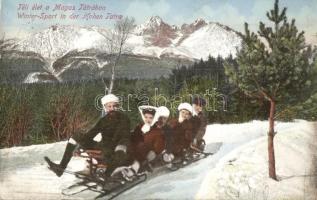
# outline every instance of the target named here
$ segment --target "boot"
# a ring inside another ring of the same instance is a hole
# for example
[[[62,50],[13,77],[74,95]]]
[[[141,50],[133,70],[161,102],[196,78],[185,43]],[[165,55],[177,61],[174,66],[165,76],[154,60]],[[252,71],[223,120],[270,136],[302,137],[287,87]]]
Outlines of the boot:
[[[153,172],[153,168],[150,162],[146,160],[147,161],[142,162],[140,167],[139,172],[148,172],[152,173]]]
[[[205,149],[205,145],[206,147],[205,139],[204,141],[203,139],[199,141],[198,144],[198,148],[202,151],[206,150]]]
[[[63,173],[67,166],[73,155],[73,151],[75,150],[76,146],[76,145],[69,143],[68,142],[62,159],[60,163],[61,164],[57,164],[53,162],[47,157],[45,156],[44,158],[47,163],[48,163],[49,167],[49,169],[53,171],[58,177],[62,176]]]

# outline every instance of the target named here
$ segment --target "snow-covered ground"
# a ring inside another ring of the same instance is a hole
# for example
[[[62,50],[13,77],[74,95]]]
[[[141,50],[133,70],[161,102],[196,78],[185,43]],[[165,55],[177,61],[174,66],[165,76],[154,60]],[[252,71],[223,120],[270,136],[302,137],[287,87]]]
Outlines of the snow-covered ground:
[[[219,160],[214,168],[208,172],[195,199],[265,199],[263,200],[272,199],[317,199],[317,189],[314,185],[317,179],[317,174],[314,174],[313,167],[316,167],[317,163],[313,164],[317,155],[317,124],[299,120],[294,123],[276,123],[277,134],[275,138],[275,153],[277,174],[279,182],[274,181],[268,177],[267,141],[266,132],[266,125],[259,122],[253,122],[254,126],[244,126],[237,127],[236,134],[231,133],[226,130],[223,131],[223,135],[219,134],[219,137],[212,137],[212,140],[221,140],[225,143],[236,141],[241,137],[242,140],[248,140],[248,142],[241,144],[225,155]],[[218,130],[222,130],[221,125]],[[236,136],[230,137],[231,134]]]
[[[216,154],[180,170],[154,177],[128,191],[116,199],[316,199],[317,193],[313,191],[312,182],[313,178],[311,171],[313,153],[316,153],[317,145],[315,128],[317,127],[317,123],[308,122],[299,120],[291,123],[276,122],[276,129],[278,133],[275,140],[277,173],[280,180],[278,183],[267,178],[267,164],[266,137],[268,122],[256,121],[241,124],[209,125],[205,138],[207,145],[207,151],[216,151],[221,143],[222,145]],[[71,175],[65,174],[59,179],[49,171],[44,163],[43,156],[47,155],[57,161],[61,158],[65,146],[65,142],[53,143],[55,144],[36,145],[25,147],[17,147],[0,150],[0,199],[86,199],[93,198],[98,194],[92,193],[85,193],[70,198],[61,194],[62,189],[74,184],[78,180]],[[83,159],[73,158],[69,166],[69,170],[80,170],[86,165]]]

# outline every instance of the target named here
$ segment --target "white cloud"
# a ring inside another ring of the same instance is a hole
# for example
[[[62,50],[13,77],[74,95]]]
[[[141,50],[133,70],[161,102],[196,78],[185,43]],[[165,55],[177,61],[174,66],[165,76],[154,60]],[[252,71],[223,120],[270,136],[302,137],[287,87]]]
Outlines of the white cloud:
[[[170,5],[168,4],[166,0],[150,1],[139,0],[135,0],[130,2],[128,7],[126,11],[125,12],[126,15],[133,16],[136,20],[137,23],[143,23],[144,19],[148,19],[150,17],[154,15],[159,15],[157,16],[163,17],[168,13],[170,9]]]

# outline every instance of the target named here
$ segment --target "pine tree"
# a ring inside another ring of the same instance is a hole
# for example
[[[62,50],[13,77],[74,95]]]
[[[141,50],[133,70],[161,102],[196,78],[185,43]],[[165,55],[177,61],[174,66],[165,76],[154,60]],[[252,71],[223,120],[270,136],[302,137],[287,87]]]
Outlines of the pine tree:
[[[276,133],[274,129],[274,120],[275,122],[277,104],[282,105],[288,103],[299,101],[299,99],[301,90],[310,85],[309,75],[311,71],[310,59],[312,55],[311,47],[305,44],[304,32],[299,32],[295,24],[295,19],[288,21],[286,14],[287,8],[279,9],[279,0],[275,0],[274,8],[267,13],[267,18],[273,23],[272,27],[266,26],[264,23],[260,22],[258,33],[250,32],[247,22],[245,25],[245,33],[243,37],[242,47],[237,54],[238,68],[230,64],[226,64],[226,73],[230,78],[243,92],[252,97],[265,98],[270,104],[268,139],[268,143],[269,177],[277,181],[275,166],[274,143],[274,137]]]

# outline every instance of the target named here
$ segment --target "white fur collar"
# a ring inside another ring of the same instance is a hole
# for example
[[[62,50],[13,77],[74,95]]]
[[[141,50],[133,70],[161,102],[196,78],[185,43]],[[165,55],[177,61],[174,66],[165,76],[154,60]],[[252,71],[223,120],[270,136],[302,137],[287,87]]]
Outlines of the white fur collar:
[[[148,124],[144,124],[141,129],[141,130],[144,134],[150,131],[151,125]]]

